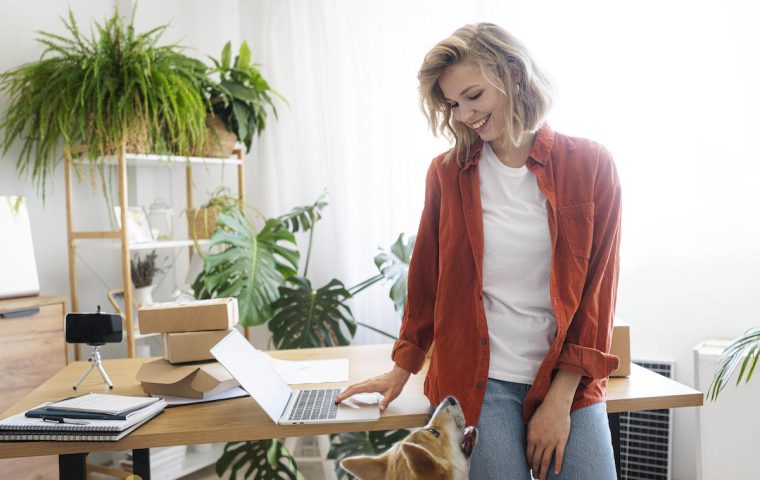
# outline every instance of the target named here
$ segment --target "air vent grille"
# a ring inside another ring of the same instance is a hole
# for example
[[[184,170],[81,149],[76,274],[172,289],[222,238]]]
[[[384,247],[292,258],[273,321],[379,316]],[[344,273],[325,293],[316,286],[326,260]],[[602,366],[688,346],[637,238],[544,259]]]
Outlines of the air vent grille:
[[[670,409],[633,412],[625,412],[620,414],[620,464],[621,480],[671,480],[672,426],[672,413]],[[674,364],[670,362],[654,361],[634,361],[636,364],[669,378],[674,376]]]

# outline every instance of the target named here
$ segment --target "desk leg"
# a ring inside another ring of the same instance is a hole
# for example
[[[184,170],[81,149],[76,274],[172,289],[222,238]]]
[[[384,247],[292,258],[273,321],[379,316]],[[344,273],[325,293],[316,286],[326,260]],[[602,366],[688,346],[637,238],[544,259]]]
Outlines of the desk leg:
[[[148,448],[142,449],[133,449],[133,473],[138,476],[143,480],[150,480],[150,461],[149,454],[150,452]]]
[[[59,455],[59,480],[82,480],[86,479],[86,459],[87,453],[78,453],[76,454],[63,454]]]
[[[616,468],[617,478],[621,479],[620,446],[620,413],[610,413],[608,417],[611,434],[614,457]]]

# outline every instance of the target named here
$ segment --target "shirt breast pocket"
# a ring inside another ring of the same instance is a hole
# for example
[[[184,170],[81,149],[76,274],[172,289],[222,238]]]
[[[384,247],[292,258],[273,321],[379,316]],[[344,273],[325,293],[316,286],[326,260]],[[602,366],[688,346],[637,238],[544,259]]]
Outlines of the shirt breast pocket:
[[[582,259],[588,260],[591,254],[593,238],[594,216],[594,202],[585,203],[560,207],[559,212],[560,221],[563,232],[571,253],[575,256]]]

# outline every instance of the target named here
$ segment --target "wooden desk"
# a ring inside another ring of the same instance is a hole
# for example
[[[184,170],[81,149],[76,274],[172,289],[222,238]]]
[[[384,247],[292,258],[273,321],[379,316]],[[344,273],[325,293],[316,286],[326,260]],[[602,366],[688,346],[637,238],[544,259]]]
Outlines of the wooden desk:
[[[346,432],[420,427],[426,423],[429,413],[429,402],[422,392],[425,371],[411,377],[405,389],[376,422],[281,426],[272,423],[251,397],[172,408],[118,442],[0,442],[0,458],[18,457],[55,454],[70,459],[77,456],[64,455],[98,451],[135,450],[137,467],[137,451],[163,446],[239,441]],[[627,411],[702,405],[702,393],[639,367],[634,366],[631,377],[609,380],[607,410],[612,413]],[[269,352],[276,358],[307,360],[314,359],[349,358],[351,383],[388,371],[393,366],[390,357],[391,344],[380,345],[340,347]],[[56,400],[69,395],[73,384],[87,367],[87,362],[75,362],[68,366],[2,414],[2,418],[27,410],[45,401]],[[114,383],[114,394],[144,395],[135,377],[138,367],[148,359],[104,360],[104,367]],[[81,394],[93,391],[105,392],[106,388],[98,376],[91,375],[80,388]]]

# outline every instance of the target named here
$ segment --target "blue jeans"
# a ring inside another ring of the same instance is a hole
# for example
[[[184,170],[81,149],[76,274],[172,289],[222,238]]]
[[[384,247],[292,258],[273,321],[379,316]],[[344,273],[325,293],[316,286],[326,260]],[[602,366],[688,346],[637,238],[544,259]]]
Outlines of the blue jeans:
[[[522,420],[522,407],[529,385],[489,379],[478,426],[478,442],[472,457],[469,480],[530,480],[530,468],[526,458],[526,426]],[[565,451],[564,462],[559,476],[554,475],[552,462],[548,479],[590,480],[615,480],[616,476],[612,444],[605,404],[602,402],[571,412],[571,430]]]

